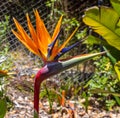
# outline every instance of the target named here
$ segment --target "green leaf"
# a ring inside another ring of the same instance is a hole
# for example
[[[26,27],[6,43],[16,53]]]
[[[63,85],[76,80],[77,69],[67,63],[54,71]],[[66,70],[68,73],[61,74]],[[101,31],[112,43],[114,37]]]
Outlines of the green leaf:
[[[4,118],[5,114],[6,114],[7,108],[6,100],[5,99],[1,99],[0,102],[0,118]]]
[[[110,0],[111,3],[114,9],[119,15],[120,17],[120,0]]]
[[[104,38],[108,43],[110,45],[118,49],[119,51],[120,49],[120,25],[119,27],[120,21],[119,16],[117,12],[114,9],[102,6],[101,8],[100,6],[100,10],[98,7],[94,7],[87,9],[86,13],[85,11],[85,16],[83,18],[84,23],[90,26],[93,30]]]
[[[116,72],[118,76],[119,82],[120,80],[120,61],[117,63],[116,63],[114,67]]]
[[[107,45],[109,46],[104,47],[106,46],[103,46],[104,50],[107,51],[106,55],[108,56],[114,66],[117,61],[117,58],[119,61],[118,56],[119,54],[120,56],[120,53],[118,52],[119,51],[114,48],[114,47]],[[109,48],[110,52],[108,50]]]
[[[94,45],[92,44],[102,45],[104,49],[107,53],[106,53],[108,57],[109,57],[113,64],[117,63],[115,62],[118,61],[120,60],[120,51],[118,50],[114,47],[110,45],[105,41],[107,40],[101,40],[101,39],[96,37],[92,35],[89,35],[84,42],[85,44]]]
[[[37,112],[38,111],[34,111],[34,118],[39,118],[39,116]]]
[[[91,93],[99,93],[110,94],[114,96],[120,97],[120,94],[118,93],[112,92],[107,90],[103,90],[98,88],[89,90]]]
[[[97,44],[99,45],[100,44],[108,45],[107,44],[105,40],[101,40],[101,39],[96,37],[92,35],[89,35],[84,42],[86,44],[91,44],[89,45]]]
[[[112,110],[113,106],[116,104],[115,100],[106,100],[105,103],[106,101],[106,106],[109,111]]]

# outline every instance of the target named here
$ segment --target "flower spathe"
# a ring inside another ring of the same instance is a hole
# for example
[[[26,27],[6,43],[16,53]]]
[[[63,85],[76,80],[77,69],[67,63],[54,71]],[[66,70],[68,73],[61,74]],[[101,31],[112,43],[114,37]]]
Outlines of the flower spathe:
[[[46,28],[44,23],[40,17],[38,12],[36,9],[34,12],[36,20],[36,30],[33,26],[31,22],[28,14],[26,14],[27,21],[28,27],[30,33],[30,37],[23,28],[15,18],[12,19],[14,20],[17,30],[19,31],[16,31],[12,30],[12,31],[17,38],[32,52],[42,58],[44,62],[50,61],[54,61],[55,59],[61,52],[65,47],[69,41],[75,33],[76,32],[78,28],[76,28],[70,36],[59,46],[58,34],[59,34],[61,27],[62,20],[63,16],[61,16],[55,28],[52,36],[50,36],[50,35]]]

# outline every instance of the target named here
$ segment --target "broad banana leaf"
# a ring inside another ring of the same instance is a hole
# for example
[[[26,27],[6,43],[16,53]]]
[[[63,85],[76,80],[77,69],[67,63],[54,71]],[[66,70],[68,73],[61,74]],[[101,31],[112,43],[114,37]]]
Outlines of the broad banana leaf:
[[[120,17],[120,0],[110,0],[111,3],[114,9],[119,15]]]
[[[103,6],[99,8],[98,7],[94,7],[87,9],[83,18],[84,23],[90,26],[94,31],[100,35],[106,40],[108,44],[114,47],[119,50],[120,50],[120,21],[118,13],[112,8],[108,8],[108,7]]]

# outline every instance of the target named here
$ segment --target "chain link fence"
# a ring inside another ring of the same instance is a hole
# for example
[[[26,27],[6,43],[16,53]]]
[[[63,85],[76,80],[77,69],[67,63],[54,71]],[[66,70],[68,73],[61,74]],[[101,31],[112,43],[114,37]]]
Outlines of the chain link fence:
[[[19,21],[26,31],[27,32],[28,32],[25,13],[29,13],[30,16],[33,24],[34,24],[35,27],[35,20],[33,10],[36,9],[39,11],[41,17],[44,21],[50,34],[52,33],[55,25],[57,21],[61,14],[65,14],[66,19],[70,19],[75,18],[81,25],[79,30],[81,31],[84,29],[84,25],[82,22],[82,15],[84,14],[84,10],[88,7],[95,5],[98,5],[98,0],[54,0],[0,0],[0,48],[0,53],[3,54],[7,53],[8,58],[12,58],[13,63],[14,62],[15,62],[17,66],[19,62],[20,66],[22,62],[23,65],[30,63],[31,63],[37,59],[39,60],[39,59],[26,49],[16,38],[11,31],[11,27],[13,29],[15,29],[15,26],[13,22],[13,17],[14,17]],[[108,4],[108,1],[110,0],[105,0],[104,5]],[[67,23],[64,27],[68,27]],[[77,52],[81,52],[82,49],[81,49]],[[18,56],[18,60],[16,62],[16,59]],[[63,35],[66,35],[64,32]],[[14,57],[13,55],[11,54],[14,54]]]
[[[11,28],[15,29],[15,27],[13,21],[13,17],[15,17],[21,24],[28,33],[27,27],[25,14],[28,13],[29,13],[30,16],[34,18],[33,9],[38,9],[40,15],[44,21],[49,31],[51,32],[54,30],[50,28],[54,26],[56,22],[52,21],[50,21],[50,17],[59,17],[60,15],[60,13],[55,13],[55,11],[54,9],[58,10],[58,12],[61,12],[59,11],[66,13],[68,17],[76,17],[78,21],[81,21],[81,18],[83,14],[84,10],[86,7],[91,5],[96,4],[97,0],[91,3],[90,4],[91,0],[83,1],[85,0],[69,0],[71,1],[65,0],[58,0],[58,3],[57,1],[52,3],[51,1],[43,0],[29,0],[31,1],[25,0],[1,0],[0,3],[0,23],[4,23],[3,26],[1,26],[0,25],[2,34],[0,36],[1,44],[5,45],[8,41],[9,45],[9,48],[12,50],[20,49],[22,48],[18,40],[12,33],[11,30]],[[35,19],[32,19],[32,23],[35,24]],[[6,29],[4,29],[4,33],[2,27],[6,27]],[[3,50],[2,48],[1,50]]]

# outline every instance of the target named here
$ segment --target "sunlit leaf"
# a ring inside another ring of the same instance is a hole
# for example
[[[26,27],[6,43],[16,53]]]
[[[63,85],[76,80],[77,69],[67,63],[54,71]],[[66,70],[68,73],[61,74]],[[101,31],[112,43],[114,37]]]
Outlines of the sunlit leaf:
[[[118,76],[119,82],[120,80],[120,61],[117,63],[116,63],[114,67],[116,72]]]
[[[100,6],[100,10],[98,7],[94,7],[87,9],[86,13],[85,11],[85,16],[83,18],[84,23],[90,26],[93,30],[104,38],[108,43],[110,45],[118,49],[119,51],[120,49],[120,27],[119,25],[120,21],[118,13],[114,10],[114,9],[102,6],[101,8]],[[102,12],[99,12],[100,11]]]
[[[119,15],[120,17],[120,0],[110,0],[111,3],[114,9]]]

